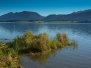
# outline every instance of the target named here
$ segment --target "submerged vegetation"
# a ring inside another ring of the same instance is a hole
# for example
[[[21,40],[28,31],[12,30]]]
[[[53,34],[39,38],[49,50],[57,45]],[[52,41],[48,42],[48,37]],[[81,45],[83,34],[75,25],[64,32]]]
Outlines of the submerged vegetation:
[[[39,53],[44,53],[50,51],[57,50],[55,49],[60,49],[66,47],[77,46],[77,45],[76,41],[69,41],[69,40],[66,34],[65,33],[61,34],[59,33],[57,34],[55,39],[50,39],[48,35],[49,34],[44,33],[38,34],[40,35],[35,35],[30,31],[31,32],[26,32],[23,36],[15,38],[12,42],[4,43],[0,42],[0,64],[1,68],[20,68],[21,66],[19,64],[19,55],[22,54],[32,54],[30,55],[32,59],[34,55],[36,58],[37,53],[39,56]],[[38,55],[37,57],[39,57]]]

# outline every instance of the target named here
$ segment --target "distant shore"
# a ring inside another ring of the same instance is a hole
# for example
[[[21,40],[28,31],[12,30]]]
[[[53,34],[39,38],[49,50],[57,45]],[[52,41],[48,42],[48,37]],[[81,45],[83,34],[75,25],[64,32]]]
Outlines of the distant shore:
[[[70,24],[75,23],[91,23],[91,21],[84,21],[72,20],[61,20],[55,21],[57,20],[52,21],[48,21],[38,20],[30,21],[32,20],[8,20],[4,21],[0,21],[0,23],[34,23],[43,24],[41,23],[45,24],[43,23],[52,24],[50,23],[54,24],[58,24],[63,23],[61,24],[66,24],[69,23],[67,24],[72,23]]]

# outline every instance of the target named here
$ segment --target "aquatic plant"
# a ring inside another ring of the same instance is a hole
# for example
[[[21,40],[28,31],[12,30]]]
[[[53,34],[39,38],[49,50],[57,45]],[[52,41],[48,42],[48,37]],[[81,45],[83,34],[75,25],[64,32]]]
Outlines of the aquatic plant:
[[[74,41],[70,42],[67,35],[65,33],[61,34],[59,33],[57,34],[55,39],[50,39],[47,33],[42,33],[38,35],[34,35],[31,31],[27,32],[23,35],[23,36],[15,38],[14,41],[9,44],[11,48],[12,47],[15,51],[16,49],[18,53],[23,53],[36,52],[34,53],[38,52],[42,52],[50,50],[48,51],[50,51],[54,49],[61,48],[68,46],[75,46],[76,44],[75,43],[77,42]]]

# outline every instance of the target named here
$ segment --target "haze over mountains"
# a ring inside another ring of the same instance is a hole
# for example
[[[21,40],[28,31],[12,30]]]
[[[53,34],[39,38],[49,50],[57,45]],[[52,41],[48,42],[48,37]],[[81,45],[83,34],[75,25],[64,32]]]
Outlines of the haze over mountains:
[[[14,12],[16,13],[10,12],[8,13],[0,16],[0,20],[42,20],[46,21],[55,20],[76,20],[83,21],[87,20],[91,21],[91,9],[87,10],[81,11],[70,13],[72,14],[64,14],[66,15],[62,14],[56,15],[57,14],[52,14],[45,17],[44,17],[36,12],[23,11],[21,12]]]

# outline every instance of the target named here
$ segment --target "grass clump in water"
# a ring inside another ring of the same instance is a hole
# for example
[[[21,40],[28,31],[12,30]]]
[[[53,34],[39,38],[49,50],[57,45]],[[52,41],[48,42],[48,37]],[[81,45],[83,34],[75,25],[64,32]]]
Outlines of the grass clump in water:
[[[20,53],[27,53],[31,52],[35,53],[38,52],[51,51],[51,50],[65,47],[70,46],[76,46],[75,42],[70,42],[67,35],[65,33],[61,34],[59,33],[57,34],[55,39],[50,39],[47,33],[42,33],[38,35],[34,35],[30,30],[30,32],[26,32],[23,36],[15,38],[13,42],[9,43],[10,47],[12,47],[12,48],[17,50],[19,54]]]

